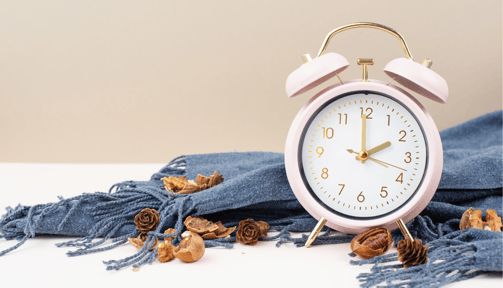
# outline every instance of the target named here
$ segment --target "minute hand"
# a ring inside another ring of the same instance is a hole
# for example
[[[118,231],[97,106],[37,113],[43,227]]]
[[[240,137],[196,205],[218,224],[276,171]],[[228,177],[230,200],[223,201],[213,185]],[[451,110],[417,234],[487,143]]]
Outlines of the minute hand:
[[[371,155],[380,151],[391,146],[391,142],[389,141],[387,141],[379,145],[368,150],[367,151],[368,155]]]

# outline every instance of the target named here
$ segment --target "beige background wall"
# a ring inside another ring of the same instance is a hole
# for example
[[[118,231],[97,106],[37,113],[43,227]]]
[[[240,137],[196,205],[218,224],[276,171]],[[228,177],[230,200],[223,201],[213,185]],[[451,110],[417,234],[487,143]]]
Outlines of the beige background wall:
[[[255,150],[281,151],[291,122],[300,108],[319,88],[294,99],[286,98],[284,86],[287,75],[302,64],[300,56],[305,53],[316,54],[326,34],[340,25],[358,21],[372,21],[393,27],[405,37],[417,62],[428,56],[434,62],[432,69],[444,77],[449,84],[450,98],[445,106],[420,97],[441,130],[502,107],[502,5],[500,0],[460,1],[214,1],[0,1],[0,162],[165,162],[181,154]],[[352,65],[340,76],[344,79],[360,78],[362,69],[355,64],[358,57],[373,57],[376,63],[370,70],[370,78],[388,81],[382,69],[392,58],[405,57],[398,41],[391,35],[371,29],[345,31],[334,38],[328,50],[343,54]]]

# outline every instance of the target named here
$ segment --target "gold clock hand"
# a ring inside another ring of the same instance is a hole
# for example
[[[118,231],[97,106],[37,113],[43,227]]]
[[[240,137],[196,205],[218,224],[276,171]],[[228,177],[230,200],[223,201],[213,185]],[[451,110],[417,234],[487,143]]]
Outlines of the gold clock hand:
[[[391,142],[389,141],[387,141],[379,145],[368,150],[367,149],[367,154],[370,155],[371,155],[380,151],[391,146]]]
[[[365,151],[366,149],[366,115],[362,113],[362,123],[361,140],[361,151]],[[361,160],[361,163],[364,164],[365,162],[365,160]]]
[[[388,168],[388,166],[373,158],[370,157],[366,158],[377,163],[387,168]],[[359,154],[359,153],[352,150],[352,149],[348,149],[346,150],[350,153]],[[361,161],[360,157],[358,155],[356,156],[355,157],[356,160]]]
[[[404,171],[408,171],[407,170],[393,165],[380,160],[375,159],[375,158],[370,157],[366,158],[369,159],[384,166],[388,165]],[[351,153],[360,154],[351,149],[347,149],[348,152]],[[360,157],[358,155],[354,158],[357,160],[360,160]]]

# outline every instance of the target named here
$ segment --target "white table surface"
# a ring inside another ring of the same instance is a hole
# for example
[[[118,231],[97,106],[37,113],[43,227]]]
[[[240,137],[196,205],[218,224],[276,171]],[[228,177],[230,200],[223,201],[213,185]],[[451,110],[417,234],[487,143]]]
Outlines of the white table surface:
[[[187,264],[176,259],[170,262],[162,264],[156,261],[151,265],[143,265],[138,272],[133,272],[131,267],[116,271],[106,271],[102,260],[121,259],[137,252],[136,248],[127,244],[105,252],[69,258],[65,254],[70,248],[57,248],[54,244],[69,239],[65,238],[36,238],[29,240],[18,249],[0,258],[1,287],[94,287],[98,286],[129,287],[143,287],[153,285],[160,287],[170,287],[182,285],[186,287],[200,287],[204,283],[210,287],[271,287],[278,285],[282,287],[314,287],[318,286],[335,287],[358,287],[357,275],[363,272],[369,272],[372,265],[358,266],[350,265],[349,244],[315,246],[308,249],[296,247],[292,244],[284,244],[279,248],[275,247],[275,242],[260,242],[255,246],[249,246],[236,243],[233,249],[217,248],[209,248],[202,259],[195,263]],[[86,192],[105,191],[113,184],[126,180],[148,180],[150,176],[161,168],[165,164],[52,164],[0,163],[0,208],[20,204],[27,205],[57,201],[58,194],[67,198]],[[472,279],[451,284],[443,287],[502,287],[501,274],[479,276]],[[10,247],[17,242],[1,239],[0,250]]]

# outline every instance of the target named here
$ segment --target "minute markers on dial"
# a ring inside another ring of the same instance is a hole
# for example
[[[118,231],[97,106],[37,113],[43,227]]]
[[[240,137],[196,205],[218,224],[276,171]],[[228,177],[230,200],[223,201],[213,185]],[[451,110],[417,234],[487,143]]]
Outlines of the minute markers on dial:
[[[358,98],[351,96],[350,101],[342,101],[336,100],[318,111],[304,131],[305,138],[302,153],[304,171],[316,172],[306,176],[311,192],[316,197],[330,209],[349,215],[359,217],[370,217],[384,214],[402,205],[412,194],[421,181],[424,158],[422,133],[418,133],[416,137],[411,137],[421,129],[408,112],[388,99],[374,95],[370,98],[364,95],[358,94]],[[399,169],[396,174],[388,169],[374,168],[375,164],[366,164],[371,166],[360,171],[360,163],[351,164],[347,161],[359,161],[365,159],[390,169],[388,164],[408,159],[404,152],[411,152],[411,163],[405,165],[412,165],[418,168],[410,173],[400,167],[393,165],[394,169]],[[362,121],[366,121],[366,157],[357,160],[358,153],[354,153],[355,160],[342,156],[341,151],[354,145],[361,145]],[[394,179],[402,172],[407,177],[403,183],[404,187]],[[405,143],[397,141],[404,135],[397,133],[403,129],[408,134],[403,140],[408,139]],[[373,143],[380,138],[389,139],[389,142]],[[368,117],[371,111],[369,105],[374,110],[372,114],[373,120]],[[375,153],[378,159],[384,157],[389,163],[376,159]],[[361,173],[365,173],[365,181],[361,181]],[[360,117],[363,111],[366,115],[365,120]],[[342,189],[341,181],[347,187]],[[422,160],[415,160],[417,155]],[[345,206],[344,212],[340,209]]]

